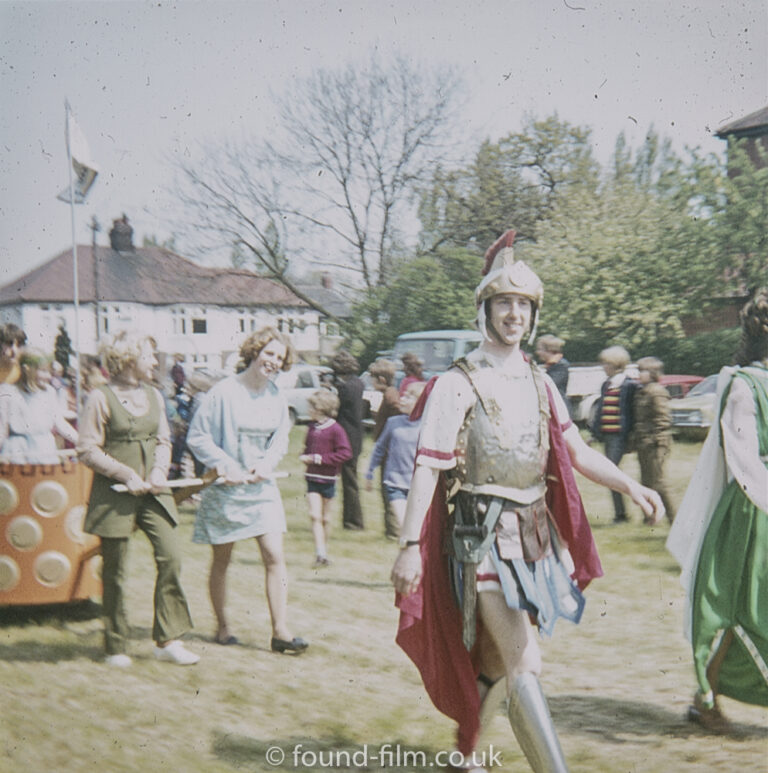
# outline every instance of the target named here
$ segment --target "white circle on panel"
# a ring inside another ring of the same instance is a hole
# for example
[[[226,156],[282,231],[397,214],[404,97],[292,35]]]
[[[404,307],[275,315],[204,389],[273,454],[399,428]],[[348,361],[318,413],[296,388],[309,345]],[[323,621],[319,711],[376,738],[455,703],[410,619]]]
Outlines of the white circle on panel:
[[[0,556],[0,591],[10,591],[19,583],[21,573],[18,565],[10,556]]]
[[[85,540],[85,536],[83,530],[83,525],[86,512],[86,507],[83,505],[78,505],[69,510],[65,518],[65,531],[69,538],[74,542],[79,544],[83,544]]]
[[[19,499],[18,491],[13,483],[7,480],[0,480],[0,515],[6,515],[12,513],[18,505]]]
[[[56,587],[62,584],[69,576],[71,569],[71,564],[68,557],[58,551],[50,550],[40,554],[35,561],[34,566],[35,577],[40,583],[49,587]]]
[[[39,523],[30,516],[24,515],[13,518],[8,525],[6,532],[6,538],[9,544],[18,550],[23,551],[28,551],[33,550],[39,546],[43,538],[43,531]]]
[[[46,517],[54,517],[60,514],[67,506],[69,497],[65,488],[59,483],[55,481],[43,481],[35,486],[30,496],[31,504],[34,510],[40,515]]]

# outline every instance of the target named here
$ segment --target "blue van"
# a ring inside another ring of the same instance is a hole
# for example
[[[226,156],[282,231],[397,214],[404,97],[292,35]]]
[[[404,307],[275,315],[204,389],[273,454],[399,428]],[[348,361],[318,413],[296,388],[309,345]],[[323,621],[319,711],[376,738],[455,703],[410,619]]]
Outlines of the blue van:
[[[393,357],[396,362],[400,361],[405,353],[409,352],[418,356],[423,361],[423,370],[425,378],[445,372],[455,360],[474,350],[482,342],[482,335],[477,330],[430,330],[403,334],[397,337],[394,346]],[[398,386],[404,375],[401,368],[396,373],[396,383]]]

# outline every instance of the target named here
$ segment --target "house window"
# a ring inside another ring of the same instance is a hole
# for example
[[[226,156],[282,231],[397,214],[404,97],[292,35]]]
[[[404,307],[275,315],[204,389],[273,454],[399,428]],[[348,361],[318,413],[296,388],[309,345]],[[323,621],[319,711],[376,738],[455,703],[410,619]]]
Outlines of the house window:
[[[207,323],[206,319],[192,318],[192,330],[193,334],[205,334],[207,331]]]
[[[239,318],[239,332],[245,332],[245,321],[243,318]]]
[[[185,309],[174,309],[172,313],[173,327],[173,331],[175,335],[186,335],[188,331],[188,327],[187,322],[190,321],[190,313]]]

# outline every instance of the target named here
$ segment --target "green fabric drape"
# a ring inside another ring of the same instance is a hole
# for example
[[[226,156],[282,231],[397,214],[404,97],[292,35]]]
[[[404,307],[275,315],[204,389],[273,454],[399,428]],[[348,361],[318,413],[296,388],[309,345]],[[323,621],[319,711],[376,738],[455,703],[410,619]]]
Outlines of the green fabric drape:
[[[746,703],[768,706],[768,567],[768,515],[749,500],[736,481],[732,480],[725,490],[715,511],[703,542],[698,564],[693,599],[692,643],[696,673],[701,692],[705,694],[711,690]],[[768,376],[741,370],[734,377],[746,379],[756,402],[760,454],[764,459],[768,453]],[[724,637],[724,647],[716,685],[710,684],[707,669],[720,633],[731,631],[733,636]],[[729,388],[723,396],[723,406],[729,394]]]

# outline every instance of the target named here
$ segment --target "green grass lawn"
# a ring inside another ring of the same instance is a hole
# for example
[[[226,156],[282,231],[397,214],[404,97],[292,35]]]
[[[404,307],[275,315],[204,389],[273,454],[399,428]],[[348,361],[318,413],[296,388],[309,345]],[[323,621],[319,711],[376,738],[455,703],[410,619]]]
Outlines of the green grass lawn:
[[[133,538],[128,595],[134,665],[128,670],[109,669],[102,662],[101,621],[78,609],[0,609],[0,680],[2,687],[0,771],[31,773],[80,771],[218,773],[282,770],[382,770],[382,761],[396,767],[396,757],[373,758],[384,743],[400,749],[402,771],[423,767],[404,763],[403,753],[424,753],[427,769],[436,752],[453,749],[453,723],[433,709],[414,667],[394,643],[397,617],[388,575],[398,547],[384,538],[379,492],[362,494],[367,530],[359,533],[340,529],[339,501],[329,569],[312,570],[313,544],[304,502],[304,484],[298,459],[306,428],[292,431],[290,452],[281,466],[293,474],[280,482],[288,520],[286,543],[290,580],[290,620],[295,633],[311,641],[310,651],[298,658],[269,652],[270,625],[263,588],[263,572],[255,540],[237,545],[229,576],[229,604],[232,627],[243,646],[223,647],[211,643],[214,621],[207,595],[209,548],[191,543],[194,508],[184,505],[179,535],[185,554],[183,577],[196,625],[186,643],[203,657],[198,665],[184,669],[152,660],[150,634],[154,567],[143,535]],[[631,524],[613,527],[610,493],[582,480],[582,491],[607,575],[587,588],[587,606],[580,626],[559,622],[552,639],[542,641],[545,669],[542,678],[571,771],[765,771],[768,738],[766,710],[725,700],[725,711],[740,725],[740,738],[709,737],[684,719],[694,684],[690,654],[682,633],[682,594],[673,560],[663,548],[669,526],[645,527],[636,509]],[[493,770],[528,770],[501,711],[486,738],[504,762]],[[678,502],[697,458],[701,444],[676,444],[669,469]],[[361,480],[371,448],[368,439],[360,466]],[[636,460],[628,457],[624,469],[636,475]],[[282,765],[269,764],[276,761],[274,746],[286,755]]]

